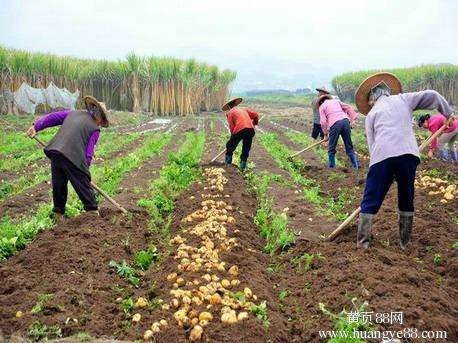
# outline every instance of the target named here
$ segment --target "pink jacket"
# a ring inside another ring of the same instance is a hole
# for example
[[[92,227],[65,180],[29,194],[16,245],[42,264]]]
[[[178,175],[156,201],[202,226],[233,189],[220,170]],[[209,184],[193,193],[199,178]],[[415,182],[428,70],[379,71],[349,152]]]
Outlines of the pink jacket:
[[[338,121],[344,119],[349,119],[352,124],[357,117],[357,114],[353,108],[350,105],[343,103],[337,99],[328,99],[323,102],[319,109],[321,126],[325,134],[329,134],[329,129]]]
[[[445,116],[439,113],[437,113],[429,118],[428,121],[428,130],[433,134],[441,127],[443,126],[446,120]],[[458,130],[458,120],[455,119],[448,129],[446,129],[442,132],[446,133],[453,132]],[[430,146],[430,150],[433,151],[436,149],[437,145],[437,138],[436,138],[431,142]]]

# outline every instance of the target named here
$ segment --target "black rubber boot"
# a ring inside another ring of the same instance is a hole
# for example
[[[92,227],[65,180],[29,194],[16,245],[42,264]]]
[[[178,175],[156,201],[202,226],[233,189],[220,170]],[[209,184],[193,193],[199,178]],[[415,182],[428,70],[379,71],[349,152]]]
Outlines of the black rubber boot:
[[[240,163],[239,167],[241,171],[245,171],[245,170],[247,166],[247,161],[240,161]]]
[[[413,224],[413,217],[414,213],[413,212],[409,212],[399,211],[399,225],[400,241],[400,245],[401,249],[405,249],[410,240]]]
[[[359,217],[357,237],[357,247],[367,249],[372,239],[372,233],[371,235],[373,223],[373,214],[364,213],[360,213]]]
[[[228,165],[232,164],[232,155],[225,155],[225,164]]]

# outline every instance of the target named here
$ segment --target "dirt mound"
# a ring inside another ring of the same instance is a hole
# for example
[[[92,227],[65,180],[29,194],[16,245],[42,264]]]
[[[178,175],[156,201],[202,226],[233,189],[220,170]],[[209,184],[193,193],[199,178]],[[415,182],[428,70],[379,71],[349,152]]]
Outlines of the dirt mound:
[[[82,331],[89,332],[95,336],[109,335],[117,331],[121,316],[114,300],[117,294],[114,288],[119,278],[111,272],[108,264],[112,260],[118,261],[131,260],[135,251],[145,248],[150,234],[147,228],[148,217],[146,213],[138,214],[131,218],[119,216],[119,213],[106,210],[101,217],[85,214],[68,220],[68,222],[51,230],[41,232],[34,242],[23,251],[0,265],[0,278],[3,282],[0,287],[0,330],[7,336],[18,331],[25,334],[30,324],[37,320],[46,325],[60,324],[63,336],[67,336]],[[36,304],[40,294],[53,294],[52,299],[42,312],[35,314],[29,313]],[[16,318],[16,311],[23,311],[24,317]]]

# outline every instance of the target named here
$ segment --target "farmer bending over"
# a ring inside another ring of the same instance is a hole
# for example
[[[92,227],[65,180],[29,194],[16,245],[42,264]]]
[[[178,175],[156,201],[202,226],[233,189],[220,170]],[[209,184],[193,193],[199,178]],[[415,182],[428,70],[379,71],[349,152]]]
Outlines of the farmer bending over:
[[[243,172],[247,165],[247,161],[255,132],[254,126],[258,124],[259,118],[258,113],[248,108],[244,108],[236,107],[244,100],[241,98],[236,98],[223,105],[222,110],[226,112],[228,124],[231,134],[230,138],[226,145],[226,149],[225,164],[232,164],[232,156],[240,141],[243,141],[242,152],[240,158],[240,168]]]
[[[30,137],[34,137],[36,133],[46,128],[61,125],[57,133],[43,150],[51,161],[51,165],[54,211],[58,222],[62,222],[64,217],[68,191],[67,186],[69,180],[83,204],[86,211],[93,211],[98,214],[98,208],[94,192],[90,184],[91,176],[89,170],[95,146],[99,137],[100,127],[108,127],[107,111],[104,104],[99,102],[91,96],[85,96],[84,101],[87,110],[65,110],[51,113],[39,119],[28,129],[27,133]]]
[[[458,120],[454,120],[442,133],[439,137],[434,139],[431,143],[428,153],[428,157],[432,158],[437,146],[439,149],[439,156],[444,161],[458,162],[458,152],[456,147],[456,143],[458,140]],[[421,116],[418,120],[418,125],[429,130],[433,134],[443,126],[446,121],[446,117],[439,113],[432,116],[428,114]],[[448,149],[446,149],[446,145],[448,145]]]
[[[438,109],[449,121],[453,120],[451,108],[445,99],[436,91],[428,90],[411,93],[402,93],[402,87],[400,81],[393,75],[389,73],[378,73],[363,81],[356,92],[355,99],[358,110],[362,113],[367,115],[365,122],[366,135],[370,154],[370,165],[366,180],[364,194],[361,204],[361,211],[358,225],[357,246],[367,248],[372,238],[371,236],[373,216],[378,212],[389,189],[395,179],[397,183],[398,195],[400,245],[403,250],[409,242],[413,225],[414,205],[414,184],[417,165],[420,163],[419,150],[412,127],[412,112],[419,109]]]
[[[320,119],[320,115],[319,110],[317,104],[318,100],[322,95],[326,95],[331,93],[327,91],[325,87],[320,87],[322,88],[316,88],[318,95],[316,99],[312,100],[311,105],[311,106],[313,110],[313,126],[311,136],[315,141],[319,135],[321,139],[324,139],[324,133],[321,126]]]
[[[319,110],[321,127],[326,137],[329,136],[329,146],[328,150],[329,168],[335,168],[335,160],[336,148],[339,137],[341,135],[345,146],[345,150],[353,168],[358,169],[359,165],[356,153],[355,153],[351,137],[351,125],[357,117],[357,114],[353,108],[328,94],[318,97],[317,106]]]

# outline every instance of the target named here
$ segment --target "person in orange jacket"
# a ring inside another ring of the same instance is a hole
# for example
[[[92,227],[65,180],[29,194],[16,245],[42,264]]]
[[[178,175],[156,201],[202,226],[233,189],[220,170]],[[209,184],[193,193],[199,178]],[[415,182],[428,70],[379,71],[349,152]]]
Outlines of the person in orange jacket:
[[[241,98],[235,98],[226,103],[221,109],[226,113],[228,124],[231,134],[230,138],[226,145],[226,149],[225,164],[232,164],[232,156],[241,140],[243,142],[242,151],[240,158],[240,168],[242,171],[246,169],[247,161],[251,147],[253,138],[255,134],[254,126],[258,124],[259,118],[258,113],[248,108],[244,108],[236,107],[244,100]]]

